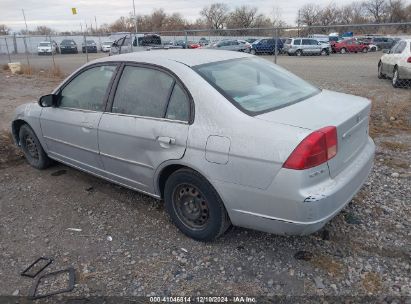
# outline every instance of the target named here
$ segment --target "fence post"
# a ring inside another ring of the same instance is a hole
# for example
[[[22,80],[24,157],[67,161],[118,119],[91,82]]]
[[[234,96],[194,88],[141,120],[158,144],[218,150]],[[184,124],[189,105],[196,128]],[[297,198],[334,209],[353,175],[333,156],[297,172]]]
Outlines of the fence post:
[[[84,32],[84,41],[86,56],[86,62],[90,61],[89,60],[88,55],[87,45],[86,36]]]
[[[16,35],[14,32],[13,39],[13,43],[14,49],[13,53],[16,54],[18,53],[17,44]]]
[[[278,28],[275,28],[274,33],[275,44],[274,53],[274,63],[277,64],[277,60],[278,46]]]
[[[188,33],[189,32],[185,31],[185,48],[188,48],[188,44],[187,46],[188,42],[188,36],[187,38]]]
[[[3,38],[5,39],[6,48],[8,56],[9,62],[10,63],[11,63],[11,59],[9,50],[7,40],[7,38]]]
[[[26,57],[27,63],[30,69],[30,65],[28,52],[26,40],[26,37],[23,37],[23,40],[25,48]]]

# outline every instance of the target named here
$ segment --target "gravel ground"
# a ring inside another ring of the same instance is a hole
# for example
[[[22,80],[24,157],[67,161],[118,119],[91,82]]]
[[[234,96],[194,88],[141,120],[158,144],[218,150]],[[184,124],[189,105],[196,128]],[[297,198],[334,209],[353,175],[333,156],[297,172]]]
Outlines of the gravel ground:
[[[44,171],[34,170],[26,164],[5,133],[0,138],[0,272],[0,290],[2,295],[26,295],[34,280],[18,275],[39,256],[53,257],[54,261],[47,271],[73,266],[77,273],[77,285],[70,295],[79,296],[190,295],[238,295],[269,296],[278,295],[311,296],[376,296],[371,301],[399,296],[411,298],[411,181],[411,130],[410,121],[411,91],[407,89],[392,89],[388,81],[378,80],[373,73],[375,61],[358,61],[359,69],[343,69],[339,78],[326,77],[329,65],[314,69],[309,80],[324,88],[365,96],[373,100],[371,132],[377,145],[377,151],[374,169],[365,185],[348,206],[321,231],[313,235],[301,237],[283,237],[240,228],[233,228],[221,238],[212,243],[199,243],[184,236],[170,223],[162,204],[148,197],[59,164]],[[18,104],[52,90],[57,81],[35,76],[11,76],[5,72],[0,72],[0,130],[8,127],[11,116],[10,111]],[[307,72],[303,65],[283,65],[302,76]],[[309,65],[320,66],[324,58],[302,58]],[[361,79],[365,73],[365,83],[346,79]],[[69,228],[82,229],[75,232]]]

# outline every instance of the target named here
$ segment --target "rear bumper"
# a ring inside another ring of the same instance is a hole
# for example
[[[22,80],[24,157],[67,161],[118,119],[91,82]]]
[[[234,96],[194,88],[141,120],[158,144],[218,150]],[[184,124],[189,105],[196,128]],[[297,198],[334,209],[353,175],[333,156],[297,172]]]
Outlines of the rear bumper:
[[[345,207],[362,186],[372,169],[375,149],[373,141],[370,137],[367,143],[351,164],[338,174],[336,178],[325,178],[318,183],[310,181],[311,185],[304,188],[300,172],[294,170],[282,169],[268,189],[264,190],[226,183],[216,183],[216,187],[225,204],[231,220],[234,225],[277,234],[290,235],[306,235],[319,230]]]

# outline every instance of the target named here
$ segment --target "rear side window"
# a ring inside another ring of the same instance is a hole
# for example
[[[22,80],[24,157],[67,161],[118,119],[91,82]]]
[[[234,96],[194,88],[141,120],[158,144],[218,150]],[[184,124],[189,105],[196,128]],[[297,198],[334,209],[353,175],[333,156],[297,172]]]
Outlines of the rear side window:
[[[301,39],[295,39],[294,41],[294,45],[300,45],[301,43]]]
[[[291,44],[292,40],[293,39],[287,39],[285,43],[286,44]]]
[[[187,121],[189,120],[190,108],[189,100],[187,95],[181,86],[177,83],[176,83],[173,90],[168,106],[166,114],[166,118],[174,120]]]
[[[398,44],[397,48],[395,49],[395,53],[397,54],[401,54],[403,52],[406,47],[406,42],[404,41],[400,41]]]
[[[123,72],[116,91],[112,108],[112,112],[133,115],[161,118],[164,116],[165,110],[171,91],[174,81],[172,77],[165,73],[155,69],[131,66],[126,66]]]

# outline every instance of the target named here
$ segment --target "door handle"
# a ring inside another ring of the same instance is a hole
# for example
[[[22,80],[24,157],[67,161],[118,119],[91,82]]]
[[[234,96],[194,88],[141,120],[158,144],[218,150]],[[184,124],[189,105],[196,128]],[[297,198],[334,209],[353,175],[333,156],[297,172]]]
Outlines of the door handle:
[[[168,147],[170,145],[175,144],[176,140],[175,139],[170,137],[165,137],[161,136],[157,138],[157,140],[160,144],[160,146],[164,147]]]
[[[85,121],[81,123],[81,126],[84,128],[89,129],[93,129],[93,124],[89,122]]]

